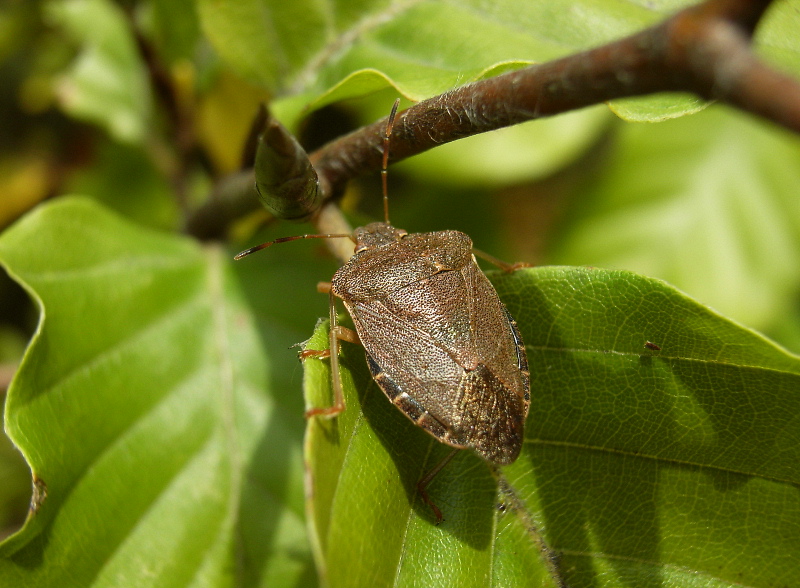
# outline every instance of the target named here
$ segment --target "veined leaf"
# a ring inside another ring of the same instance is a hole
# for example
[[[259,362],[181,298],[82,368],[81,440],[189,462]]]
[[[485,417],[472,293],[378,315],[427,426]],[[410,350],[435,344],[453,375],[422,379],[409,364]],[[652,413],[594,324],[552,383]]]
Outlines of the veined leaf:
[[[416,482],[449,451],[398,412],[370,379],[362,352],[343,342],[344,387],[349,408],[333,421],[312,420],[305,440],[310,466],[308,493],[319,569],[330,586],[559,586],[713,586],[717,587],[793,585],[800,573],[798,470],[800,455],[800,361],[758,335],[715,314],[664,283],[626,272],[575,268],[545,267],[494,276],[495,286],[522,330],[531,368],[532,400],[522,457],[493,476],[489,467],[474,455],[464,451],[435,478],[428,490],[446,519],[439,527],[416,491]],[[310,406],[331,404],[328,361],[306,360],[306,396]],[[541,539],[557,554],[555,574],[548,568],[537,544]],[[326,330],[322,324],[310,345],[325,348]]]
[[[215,246],[202,249],[187,239],[145,230],[123,221],[87,199],[66,198],[41,207],[5,233],[0,241],[0,262],[35,298],[42,312],[39,328],[8,394],[5,419],[7,433],[27,458],[37,483],[36,504],[23,529],[0,546],[0,586],[79,586],[294,585],[313,576],[304,527],[300,437],[303,425],[300,396],[288,394],[294,360],[280,339],[301,340],[292,323],[269,311],[278,292],[258,292],[257,266],[233,265],[229,253]]]

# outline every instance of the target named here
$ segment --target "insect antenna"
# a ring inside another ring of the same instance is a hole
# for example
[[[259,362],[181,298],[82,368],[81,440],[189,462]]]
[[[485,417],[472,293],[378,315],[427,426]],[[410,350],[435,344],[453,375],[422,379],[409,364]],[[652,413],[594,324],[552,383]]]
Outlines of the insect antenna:
[[[239,253],[234,258],[235,260],[239,260],[249,255],[278,243],[282,243],[302,239],[327,238],[348,238],[353,239],[352,234],[306,234],[302,235],[284,237],[269,241],[250,248]]]
[[[381,174],[385,224],[390,225],[388,207],[388,173],[389,143],[398,107],[400,102],[400,97],[395,102],[390,113],[384,133],[382,150],[383,154]]]

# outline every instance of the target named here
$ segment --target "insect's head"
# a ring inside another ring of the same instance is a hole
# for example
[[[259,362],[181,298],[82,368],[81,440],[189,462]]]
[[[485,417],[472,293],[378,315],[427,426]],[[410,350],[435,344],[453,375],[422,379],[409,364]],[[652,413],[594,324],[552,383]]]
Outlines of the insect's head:
[[[355,252],[358,253],[364,250],[395,242],[400,240],[408,234],[406,230],[396,228],[384,222],[374,222],[362,227],[357,228],[354,232],[353,237],[356,242]]]

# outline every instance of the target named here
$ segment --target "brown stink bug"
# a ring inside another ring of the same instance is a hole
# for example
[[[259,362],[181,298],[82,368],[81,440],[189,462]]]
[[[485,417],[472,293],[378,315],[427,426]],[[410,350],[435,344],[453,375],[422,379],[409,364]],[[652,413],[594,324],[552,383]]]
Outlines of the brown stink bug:
[[[478,266],[473,252],[509,271],[515,268],[474,250],[469,236],[457,231],[410,234],[389,224],[386,179],[388,145],[399,100],[393,107],[384,135],[382,172],[385,220],[357,228],[352,235],[305,235],[280,239],[245,251],[238,258],[277,242],[316,237],[350,237],[355,243],[355,253],[321,289],[330,295],[330,351],[305,354],[330,355],[334,394],[333,406],[308,410],[307,416],[336,416],[345,406],[339,374],[338,339],[363,344],[372,377],[392,403],[417,425],[442,442],[457,449],[471,449],[488,462],[500,465],[510,464],[520,455],[530,398],[527,356],[517,325],[500,300],[494,288]],[[438,524],[443,516],[424,491],[428,483],[453,457],[455,450],[417,484],[422,498],[433,508]],[[336,324],[335,298],[341,299],[353,320],[355,332]]]

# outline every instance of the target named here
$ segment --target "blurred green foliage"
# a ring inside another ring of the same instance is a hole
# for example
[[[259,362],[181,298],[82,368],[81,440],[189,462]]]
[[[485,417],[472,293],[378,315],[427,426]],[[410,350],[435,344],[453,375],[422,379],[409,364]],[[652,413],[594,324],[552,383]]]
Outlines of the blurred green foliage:
[[[535,385],[525,456],[504,473],[528,508],[498,510],[495,479],[475,456],[460,455],[433,488],[450,514],[443,527],[435,528],[413,492],[413,478],[441,448],[393,411],[366,376],[360,352],[344,349],[350,407],[340,426],[315,422],[304,452],[319,485],[304,498],[302,369],[287,348],[311,336],[316,318],[327,316],[327,300],[313,291],[337,266],[319,243],[294,244],[233,265],[232,253],[258,241],[312,229],[278,222],[256,233],[267,217],[261,212],[229,228],[227,243],[200,243],[179,231],[222,178],[240,168],[245,140],[259,104],[264,102],[310,146],[385,115],[396,95],[417,101],[465,82],[571,53],[641,29],[686,5],[685,1],[442,2],[217,0],[8,0],[0,8],[0,197],[0,363],[8,438],[0,440],[0,538],[0,586],[304,585],[386,585],[394,581],[446,586],[458,571],[460,585],[551,585],[530,533],[534,522],[567,558],[573,586],[797,585],[797,496],[797,357],[772,343],[800,352],[800,139],[746,114],[674,94],[622,101],[453,143],[402,163],[390,172],[393,221],[412,232],[456,228],[470,234],[478,248],[507,259],[605,269],[542,268],[495,279],[529,346]],[[800,79],[800,1],[777,1],[756,33],[757,52]],[[343,204],[358,221],[381,218],[378,178],[354,181]],[[326,364],[311,361],[305,374],[307,402],[324,402],[329,392]],[[33,470],[40,490],[27,520]],[[658,342],[660,353],[643,349],[644,340]]]

